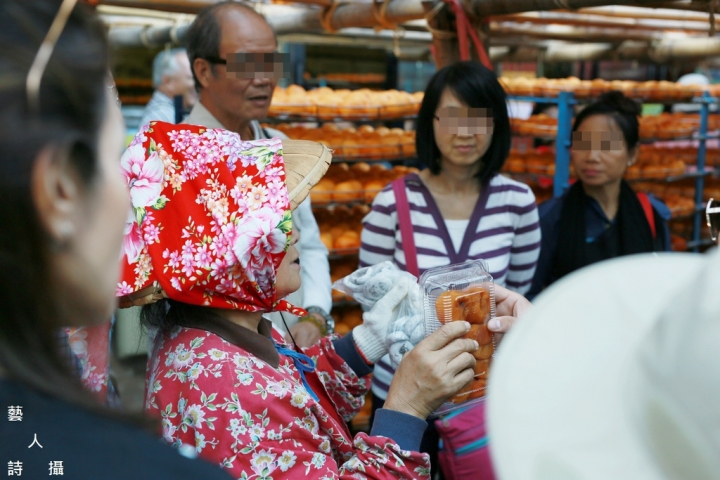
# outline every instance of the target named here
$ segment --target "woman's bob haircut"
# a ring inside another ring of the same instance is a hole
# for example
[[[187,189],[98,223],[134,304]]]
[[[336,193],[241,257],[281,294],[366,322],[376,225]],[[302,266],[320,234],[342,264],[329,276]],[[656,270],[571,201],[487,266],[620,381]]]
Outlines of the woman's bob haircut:
[[[481,184],[485,184],[500,171],[510,151],[511,135],[505,92],[494,73],[479,63],[470,61],[464,61],[447,66],[435,73],[429,82],[418,115],[416,129],[416,143],[418,160],[436,176],[441,170],[441,155],[436,143],[434,133],[434,118],[442,95],[445,89],[450,89],[467,107],[491,109],[493,117],[493,130],[492,139],[487,151],[480,160],[482,164],[477,176]]]

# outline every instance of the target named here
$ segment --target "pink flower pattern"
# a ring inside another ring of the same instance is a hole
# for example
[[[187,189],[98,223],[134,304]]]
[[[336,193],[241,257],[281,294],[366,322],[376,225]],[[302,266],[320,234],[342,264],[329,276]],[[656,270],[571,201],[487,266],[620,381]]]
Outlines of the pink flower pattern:
[[[76,356],[82,369],[81,380],[84,386],[95,395],[103,404],[107,399],[109,368],[109,332],[111,324],[109,321],[100,325],[84,327],[70,327],[65,330],[72,353]]]
[[[120,165],[122,174],[125,178],[130,191],[130,195],[132,204],[135,208],[151,206],[156,202],[162,190],[164,167],[162,161],[155,150],[147,157],[143,145],[135,145],[128,148],[122,156]]]
[[[137,291],[154,284],[159,286],[171,297],[187,303],[253,311],[281,310],[303,312],[275,296],[275,273],[286,251],[292,226],[285,180],[281,140],[242,141],[236,133],[196,126],[152,122],[143,128],[123,156],[121,166],[132,196],[132,206],[125,229],[123,277],[117,288],[118,295],[128,295],[128,285]]]
[[[319,399],[317,403],[308,393],[292,360],[281,354],[279,368],[274,368],[261,359],[214,334],[196,329],[179,327],[158,336],[150,360],[146,385],[146,412],[161,418],[164,441],[176,445],[194,445],[199,456],[226,469],[232,478],[277,480],[374,479],[430,479],[429,456],[418,452],[404,451],[390,439],[361,433],[352,438],[345,423],[361,409],[370,383],[356,375],[334,349],[331,336],[305,351],[317,364],[316,372],[305,375]],[[274,338],[279,343],[283,342],[279,335]]]

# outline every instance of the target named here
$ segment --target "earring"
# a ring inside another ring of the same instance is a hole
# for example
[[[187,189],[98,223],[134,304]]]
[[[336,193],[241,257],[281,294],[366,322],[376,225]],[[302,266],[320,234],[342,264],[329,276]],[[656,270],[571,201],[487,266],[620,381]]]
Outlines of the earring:
[[[74,230],[73,226],[69,223],[62,223],[58,228],[58,233],[57,237],[52,239],[51,244],[51,249],[55,252],[61,252],[66,250],[70,243],[71,238],[73,235]]]

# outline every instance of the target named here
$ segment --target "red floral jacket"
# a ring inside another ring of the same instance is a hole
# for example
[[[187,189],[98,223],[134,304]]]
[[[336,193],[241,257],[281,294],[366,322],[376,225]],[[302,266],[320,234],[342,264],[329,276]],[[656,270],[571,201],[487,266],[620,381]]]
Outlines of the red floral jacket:
[[[305,351],[316,363],[315,373],[305,373],[308,384],[318,397],[318,402],[308,393],[292,358],[277,352],[271,338],[281,345],[283,340],[264,319],[258,333],[218,320],[212,328],[203,320],[202,329],[178,327],[157,337],[148,372],[146,398],[146,411],[162,418],[163,436],[167,442],[177,445],[193,444],[201,458],[223,465],[235,479],[249,479],[410,479],[431,477],[428,455],[402,449],[390,438],[359,433],[353,440],[345,423],[360,410],[369,383],[357,376],[335,350],[330,336]]]

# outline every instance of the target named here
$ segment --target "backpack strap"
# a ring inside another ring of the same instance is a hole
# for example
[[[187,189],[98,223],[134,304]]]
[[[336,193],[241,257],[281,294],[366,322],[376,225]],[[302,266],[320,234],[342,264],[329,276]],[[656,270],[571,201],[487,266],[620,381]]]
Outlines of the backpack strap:
[[[649,198],[647,194],[643,192],[637,192],[637,197],[640,202],[644,212],[652,233],[653,239],[655,239],[657,235],[656,228],[655,220],[654,211]]]
[[[392,186],[395,197],[396,209],[398,217],[398,222],[401,234],[403,249],[406,265],[406,271],[419,278],[419,271],[417,261],[417,253],[414,241],[414,237],[406,191],[404,178],[399,178],[392,182]]]

